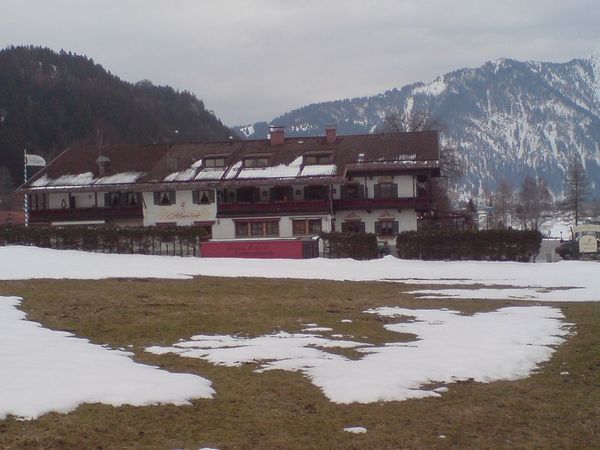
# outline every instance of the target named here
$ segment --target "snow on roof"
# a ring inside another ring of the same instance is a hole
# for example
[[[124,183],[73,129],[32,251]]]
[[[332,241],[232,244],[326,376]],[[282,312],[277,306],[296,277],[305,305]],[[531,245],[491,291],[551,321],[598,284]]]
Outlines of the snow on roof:
[[[31,183],[31,186],[34,187],[41,187],[45,186],[51,181],[47,174],[44,174],[44,175]]]
[[[116,184],[120,184],[133,183],[137,181],[137,179],[144,175],[144,172],[123,172],[115,174],[98,178],[93,183],[99,185]]]
[[[231,179],[235,178],[239,170],[242,166],[242,161],[238,161],[238,162],[231,166],[225,176],[225,179]]]
[[[40,188],[44,187],[49,188],[72,187],[81,187],[95,185],[104,185],[134,183],[137,179],[144,175],[144,172],[123,172],[95,179],[92,172],[86,172],[79,174],[72,174],[64,175],[54,179],[49,178],[46,174],[31,183],[31,188]]]
[[[192,167],[187,169],[169,174],[164,179],[165,182],[182,181],[190,181],[194,179],[196,175],[196,169]]]
[[[198,174],[194,178],[195,181],[208,180],[217,180],[221,179],[225,172],[227,168],[204,168],[198,172]]]
[[[237,174],[237,179],[269,178],[290,178],[297,177],[300,169],[298,166],[290,166],[281,164],[283,165],[255,168],[244,168]]]
[[[79,174],[71,174],[63,175],[55,179],[50,180],[48,184],[50,186],[75,186],[90,185],[94,182],[94,177],[92,172],[87,172]]]
[[[301,177],[324,176],[331,176],[337,174],[337,168],[335,164],[330,164],[326,165],[308,165],[303,168],[300,174]]]

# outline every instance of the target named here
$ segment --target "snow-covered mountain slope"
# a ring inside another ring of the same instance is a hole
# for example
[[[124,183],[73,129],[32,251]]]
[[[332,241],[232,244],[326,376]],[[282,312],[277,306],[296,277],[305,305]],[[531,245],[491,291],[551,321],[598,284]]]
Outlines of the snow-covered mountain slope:
[[[469,195],[495,191],[499,180],[505,178],[517,187],[528,173],[543,176],[554,194],[559,197],[564,189],[565,172],[573,157],[581,158],[592,184],[592,191],[600,189],[600,51],[586,59],[575,59],[566,63],[524,62],[508,59],[499,59],[475,69],[460,69],[441,76],[429,83],[416,83],[369,97],[354,98],[309,105],[292,111],[272,120],[272,124],[286,126],[286,135],[301,136],[322,134],[325,124],[336,123],[340,134],[359,134],[376,132],[385,116],[392,113],[427,110],[446,127],[442,140],[458,147],[468,171],[462,181],[462,191]],[[265,138],[268,132],[267,122],[236,128],[248,138]]]

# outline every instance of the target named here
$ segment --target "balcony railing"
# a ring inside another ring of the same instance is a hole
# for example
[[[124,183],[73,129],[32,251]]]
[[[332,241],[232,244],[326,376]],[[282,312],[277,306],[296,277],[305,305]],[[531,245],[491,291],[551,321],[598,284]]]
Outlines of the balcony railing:
[[[132,219],[143,219],[143,213],[142,206],[128,206],[126,207],[102,207],[80,208],[49,209],[43,210],[34,210],[30,211],[30,218],[31,222],[45,222],[99,220]]]
[[[295,213],[325,212],[329,211],[329,200],[306,200],[304,201],[259,202],[218,203],[218,216],[222,217],[226,216],[276,214]]]
[[[406,198],[374,198],[348,199],[334,200],[334,210],[367,209],[396,208],[430,208],[430,203],[427,197],[419,197],[415,198],[410,197]]]

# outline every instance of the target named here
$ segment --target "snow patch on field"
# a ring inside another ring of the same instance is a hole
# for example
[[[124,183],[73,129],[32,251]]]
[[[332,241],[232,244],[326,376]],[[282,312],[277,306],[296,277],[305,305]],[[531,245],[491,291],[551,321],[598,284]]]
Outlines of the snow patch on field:
[[[367,432],[367,429],[363,427],[360,427],[357,426],[353,427],[347,427],[343,428],[343,431],[355,434],[363,434]]]
[[[362,261],[347,259],[325,259],[321,258],[304,260],[276,259],[196,258],[186,258],[163,256],[104,254],[76,251],[54,250],[31,247],[10,246],[0,248],[0,280],[41,278],[98,279],[115,277],[184,279],[199,275],[209,276],[314,279],[365,281],[382,281],[434,285],[473,285],[486,286],[478,297],[478,289],[452,293],[465,298],[509,298],[527,300],[558,301],[600,301],[599,263],[591,261],[564,261],[555,263],[533,264],[510,262],[456,261],[418,261],[400,260],[390,256],[378,260]]]
[[[554,346],[560,345],[569,333],[560,309],[540,306],[530,307],[513,307],[466,316],[452,310],[414,310],[392,307],[372,309],[366,313],[395,318],[412,318],[411,321],[384,325],[392,332],[414,334],[418,338],[409,342],[392,342],[379,346],[353,341],[329,339],[313,334],[279,332],[253,338],[223,335],[212,336],[198,335],[169,347],[150,346],[147,351],[156,354],[174,353],[184,357],[199,358],[218,365],[239,366],[245,363],[259,363],[257,371],[278,370],[299,371],[312,380],[331,401],[338,403],[365,403],[440,396],[443,390],[424,387],[433,384],[444,384],[470,379],[480,382],[487,382],[525,378],[552,355]],[[363,356],[359,359],[350,359],[338,353],[328,351],[333,348],[351,348]]]
[[[68,413],[83,403],[102,403],[115,406],[128,405],[140,406],[162,403],[181,405],[189,404],[190,399],[211,398],[214,393],[210,381],[196,375],[171,373],[154,367],[135,363],[130,357],[131,353],[92,344],[87,340],[75,337],[70,333],[45,329],[39,324],[25,319],[25,314],[17,309],[21,299],[14,297],[0,297],[0,420],[10,415],[31,419],[50,412]]]

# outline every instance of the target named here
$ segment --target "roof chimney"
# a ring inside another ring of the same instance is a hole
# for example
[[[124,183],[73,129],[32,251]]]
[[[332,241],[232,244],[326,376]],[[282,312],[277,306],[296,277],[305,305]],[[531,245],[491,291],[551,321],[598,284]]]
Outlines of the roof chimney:
[[[280,145],[284,144],[284,133],[285,127],[281,126],[271,126],[270,129],[270,144],[271,146]]]
[[[336,130],[336,126],[334,125],[327,125],[326,128],[326,140],[327,144],[334,144],[336,141],[337,137]]]
[[[108,167],[110,163],[110,158],[109,158],[105,156],[101,155],[96,159],[96,163],[98,164],[98,174],[101,178],[107,174]]]

